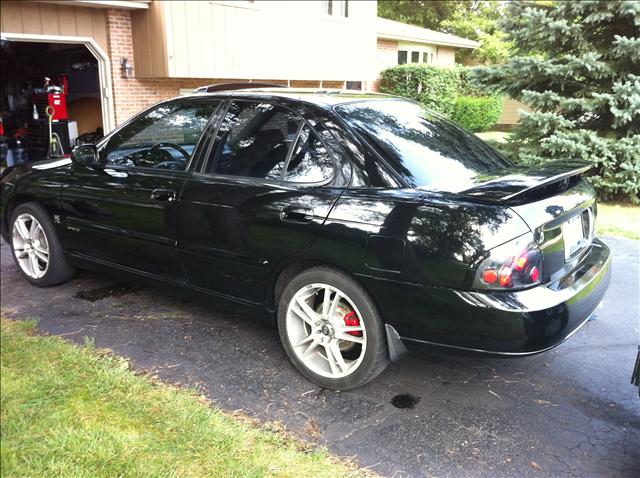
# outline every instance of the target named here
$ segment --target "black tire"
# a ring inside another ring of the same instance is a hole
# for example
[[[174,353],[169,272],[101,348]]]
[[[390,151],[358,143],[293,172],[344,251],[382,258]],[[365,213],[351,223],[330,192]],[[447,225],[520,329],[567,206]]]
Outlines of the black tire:
[[[75,268],[69,265],[63,248],[61,244],[52,222],[44,208],[39,204],[35,202],[28,202],[19,205],[13,212],[11,219],[9,232],[10,234],[10,245],[14,262],[24,277],[32,284],[39,287],[46,287],[56,285],[67,281],[72,278],[75,273]],[[13,244],[13,234],[14,224],[18,216],[25,213],[30,214],[40,223],[49,247],[49,263],[46,271],[42,277],[36,278],[31,277],[24,272],[17,259]]]
[[[347,275],[330,267],[318,266],[307,270],[299,274],[286,286],[279,300],[277,319],[279,335],[285,351],[291,361],[301,374],[311,381],[325,388],[336,390],[345,390],[359,387],[371,381],[385,369],[389,362],[388,351],[382,318],[369,294],[355,281]],[[360,312],[366,328],[367,336],[366,346],[363,360],[355,371],[345,377],[335,378],[325,377],[316,373],[310,369],[298,358],[288,338],[286,317],[289,304],[297,292],[304,287],[314,283],[324,283],[335,287],[345,292]]]

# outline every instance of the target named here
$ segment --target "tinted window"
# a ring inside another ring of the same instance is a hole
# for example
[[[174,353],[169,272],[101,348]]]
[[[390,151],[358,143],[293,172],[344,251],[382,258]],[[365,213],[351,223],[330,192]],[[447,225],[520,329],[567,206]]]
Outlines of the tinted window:
[[[325,143],[340,156],[348,152],[351,158],[351,162],[345,161],[338,163],[345,177],[350,177],[350,187],[376,187],[393,188],[402,186],[390,171],[388,166],[377,158],[373,152],[358,142],[356,138],[342,127],[329,120],[325,120],[322,126],[327,127],[327,134],[322,136]]]
[[[336,111],[370,143],[391,165],[410,186],[437,190],[456,191],[464,190],[475,176],[496,172],[511,164],[495,150],[475,137],[439,115],[429,112],[417,103],[400,100],[382,100],[351,103],[336,107]]]
[[[407,62],[407,57],[408,53],[407,51],[399,50],[398,53],[398,64],[406,64]]]
[[[295,138],[302,120],[287,110],[271,104],[239,101],[234,101],[231,105],[219,129],[217,139],[207,166],[207,172],[219,174],[260,178],[281,179],[289,148]]]
[[[329,179],[333,174],[333,162],[329,153],[323,143],[308,125],[304,125],[301,130],[286,170],[285,180],[290,182],[311,183],[315,183],[322,182]]]
[[[103,153],[107,165],[178,170],[185,170],[195,147],[209,119],[219,104],[218,100],[208,102],[164,104],[146,113],[121,129],[110,139]]]

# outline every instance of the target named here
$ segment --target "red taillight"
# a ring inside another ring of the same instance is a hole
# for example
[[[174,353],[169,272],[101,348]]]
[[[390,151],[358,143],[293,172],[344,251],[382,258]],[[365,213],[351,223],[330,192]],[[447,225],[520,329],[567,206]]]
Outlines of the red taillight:
[[[528,255],[527,251],[523,253],[516,259],[515,264],[515,269],[518,270],[523,270],[527,263]]]
[[[499,279],[500,281],[500,285],[504,287],[508,286],[511,282],[512,278],[512,271],[510,267],[509,267],[504,266],[500,271],[500,275]]]
[[[483,272],[483,279],[486,283],[490,284],[494,283],[498,279],[498,275],[495,269],[488,269]]]
[[[533,235],[530,233],[490,250],[478,264],[473,284],[473,288],[484,289],[506,289],[515,290],[532,286],[539,283],[542,278],[542,258],[541,251],[533,240]]]

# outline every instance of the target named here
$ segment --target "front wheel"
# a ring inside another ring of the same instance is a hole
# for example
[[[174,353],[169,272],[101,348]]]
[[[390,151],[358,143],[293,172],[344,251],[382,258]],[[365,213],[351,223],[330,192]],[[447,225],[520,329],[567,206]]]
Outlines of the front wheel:
[[[11,222],[11,228],[12,234],[11,243],[14,259],[23,275],[34,285],[42,287],[59,284],[71,278],[74,273],[74,268],[67,263],[64,251],[46,211],[39,203],[29,202],[19,205],[14,211]]]
[[[278,326],[280,337],[287,355],[299,371],[310,380],[326,388],[344,390],[364,385],[384,370],[388,363],[388,354],[382,321],[372,300],[363,288],[347,275],[327,267],[315,267],[296,276],[285,289],[279,302],[278,315]]]

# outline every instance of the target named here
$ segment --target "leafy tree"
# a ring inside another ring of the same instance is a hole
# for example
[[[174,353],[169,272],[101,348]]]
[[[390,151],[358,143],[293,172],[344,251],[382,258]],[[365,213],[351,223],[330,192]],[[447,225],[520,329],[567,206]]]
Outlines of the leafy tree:
[[[482,63],[497,63],[505,61],[509,55],[509,43],[505,40],[504,35],[496,25],[504,10],[504,2],[492,1],[439,1],[383,0],[378,2],[378,16],[442,32],[448,33],[480,42],[481,46],[471,52],[467,50],[460,50],[459,55],[461,60],[467,57],[472,58]]]
[[[470,78],[477,87],[501,91],[527,104],[533,112],[524,113],[509,145],[515,158],[525,162],[534,163],[566,158],[582,159],[594,163],[597,173],[593,182],[604,197],[625,197],[639,203],[640,185],[640,2],[632,0],[619,1],[543,2],[514,2],[509,4],[500,24],[514,48],[514,55],[505,64],[476,68]]]
[[[468,8],[455,10],[451,16],[441,22],[440,29],[445,32],[480,42],[481,46],[473,51],[465,50],[460,50],[457,55],[474,59],[481,63],[501,63],[507,60],[510,54],[510,44],[506,39],[505,35],[498,26],[498,22],[504,12],[505,7],[503,3],[495,1],[480,1],[476,2],[465,2]]]
[[[442,21],[451,17],[455,11],[465,7],[466,2],[456,1],[402,0],[378,0],[378,16],[397,21],[414,25],[429,29],[438,30]]]

